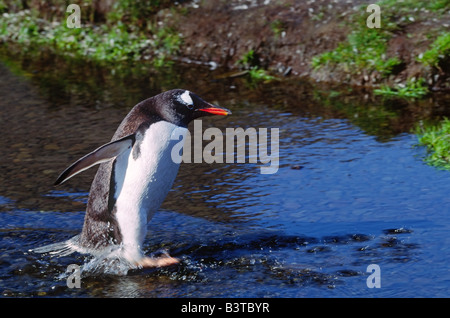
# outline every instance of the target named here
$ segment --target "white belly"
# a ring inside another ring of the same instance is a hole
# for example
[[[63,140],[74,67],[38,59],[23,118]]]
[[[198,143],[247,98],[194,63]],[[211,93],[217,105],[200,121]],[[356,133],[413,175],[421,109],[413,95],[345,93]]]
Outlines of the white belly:
[[[164,200],[172,185],[178,171],[179,163],[175,163],[171,157],[172,148],[180,140],[170,140],[175,131],[177,136],[181,135],[185,136],[187,129],[164,121],[160,121],[151,125],[146,131],[140,144],[139,156],[134,158],[132,149],[122,154],[116,158],[115,176],[116,184],[115,200],[116,216],[122,237],[122,243],[126,252],[130,254],[127,258],[135,259],[141,256],[141,247],[145,237],[148,222]]]

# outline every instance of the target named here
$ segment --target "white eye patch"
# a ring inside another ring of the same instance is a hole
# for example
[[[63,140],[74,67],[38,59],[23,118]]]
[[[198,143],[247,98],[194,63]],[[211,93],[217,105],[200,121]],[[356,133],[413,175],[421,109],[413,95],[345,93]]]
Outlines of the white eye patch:
[[[190,95],[190,92],[186,90],[184,93],[179,96],[179,97],[184,104],[189,105],[193,105],[193,101]]]

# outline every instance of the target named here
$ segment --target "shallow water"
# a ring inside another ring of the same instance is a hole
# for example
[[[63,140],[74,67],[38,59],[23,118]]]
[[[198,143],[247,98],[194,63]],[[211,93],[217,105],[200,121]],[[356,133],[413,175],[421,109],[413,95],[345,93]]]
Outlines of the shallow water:
[[[56,71],[45,58],[32,62],[4,56],[0,69],[0,112],[3,131],[1,140],[0,229],[0,290],[3,297],[31,296],[81,297],[448,297],[450,285],[449,256],[449,195],[450,173],[426,165],[423,161],[424,149],[416,146],[417,138],[409,132],[415,121],[441,109],[435,107],[349,98],[345,101],[322,99],[320,94],[312,95],[306,83],[298,83],[251,86],[242,78],[214,81],[214,73],[193,67],[181,68],[171,75],[141,74],[116,75],[93,68],[62,64]],[[180,264],[168,268],[132,271],[125,276],[95,274],[82,278],[81,288],[67,288],[65,270],[69,264],[85,265],[91,259],[79,254],[58,258],[28,252],[33,248],[67,239],[79,233],[83,223],[85,205],[95,168],[85,172],[59,187],[51,186],[57,176],[67,165],[110,139],[118,124],[136,102],[172,87],[189,88],[209,101],[232,109],[233,115],[226,118],[209,118],[204,120],[203,129],[214,126],[224,131],[226,127],[280,128],[280,166],[277,174],[260,175],[260,164],[182,164],[174,186],[160,210],[149,224],[145,248],[147,254],[165,250],[180,260]],[[381,288],[367,288],[369,264],[379,264]]]

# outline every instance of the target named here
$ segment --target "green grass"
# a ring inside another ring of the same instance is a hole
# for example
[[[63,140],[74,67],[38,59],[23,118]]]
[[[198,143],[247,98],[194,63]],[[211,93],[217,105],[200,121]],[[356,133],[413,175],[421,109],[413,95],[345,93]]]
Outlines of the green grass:
[[[405,14],[416,14],[421,15],[419,9],[426,9],[431,11],[436,12],[447,9],[450,5],[450,0],[431,0],[433,1],[425,0],[401,0],[403,1],[395,0],[383,0],[376,3],[381,6],[382,14],[387,13],[390,15],[396,15],[405,16]]]
[[[114,23],[121,21],[126,23],[130,25],[136,26],[137,28],[144,29],[152,26],[152,19],[151,17],[161,9],[167,7],[171,5],[172,1],[168,0],[115,0],[112,9],[108,14],[107,19],[109,23]]]
[[[240,67],[244,69],[248,69],[256,67],[259,67],[259,59],[257,53],[252,49],[250,50],[242,56],[242,57],[237,63]]]
[[[439,64],[443,61],[449,59],[450,55],[450,32],[446,32],[437,38],[431,45],[429,50],[428,50],[418,57],[418,61],[422,62],[423,64],[435,67],[440,68]]]
[[[250,80],[253,84],[262,81],[268,82],[267,81],[275,80],[276,78],[268,73],[267,71],[260,67],[259,60],[257,53],[253,50],[249,50],[248,52],[244,54],[240,60],[237,63],[242,69],[247,70]]]
[[[273,21],[270,24],[270,28],[276,37],[280,37],[282,34],[286,29],[285,23],[282,21],[278,19]]]
[[[428,154],[424,161],[433,166],[448,170],[450,170],[450,120],[446,117],[442,122],[437,125],[420,125],[414,130],[418,137],[419,145],[427,147]]]
[[[181,44],[182,40],[176,31],[169,27],[159,27],[154,23],[146,22],[145,29],[140,29],[123,21],[117,16],[109,22],[98,25],[92,24],[82,24],[81,28],[67,28],[64,18],[57,22],[52,22],[42,19],[37,11],[23,10],[16,13],[9,12],[0,15],[0,43],[17,43],[25,50],[33,50],[39,47],[50,49],[62,55],[74,58],[79,58],[101,63],[115,64],[125,61],[134,61],[151,60],[155,66],[164,66],[167,62],[169,57],[177,52]],[[124,5],[125,0],[118,3]],[[132,19],[127,15],[125,19]],[[138,15],[135,19],[141,18]]]
[[[249,75],[252,80],[257,81],[271,81],[276,79],[277,78],[269,74],[268,73],[266,70],[258,68],[259,67],[254,67],[249,70]]]
[[[436,0],[432,1],[429,1],[428,4],[428,8],[431,10],[435,11],[443,9],[448,9],[450,6],[450,0]]]
[[[37,13],[22,11],[16,14],[9,14],[0,20],[0,40],[6,42],[11,42],[21,44],[25,47],[32,48],[36,46],[51,48],[60,53],[73,57],[80,57],[95,61],[118,62],[116,61],[139,59],[141,50],[149,44],[144,36],[128,33],[124,25],[120,23],[116,24],[114,28],[86,26],[79,28],[68,28],[65,23],[51,23],[38,19]]]
[[[377,95],[381,95],[391,97],[399,97],[408,99],[411,98],[421,98],[425,96],[429,93],[428,87],[427,87],[423,78],[417,80],[408,80],[406,85],[398,84],[394,89],[386,85],[382,85],[380,89],[375,89],[374,92]]]
[[[427,1],[423,0],[384,0],[376,2],[381,7],[381,29],[371,29],[366,26],[367,13],[351,15],[347,22],[353,31],[348,36],[346,40],[338,44],[336,49],[318,55],[312,58],[311,65],[315,71],[325,66],[351,75],[368,74],[375,72],[380,74],[379,79],[386,81],[390,75],[395,74],[396,66],[400,66],[403,61],[396,57],[387,57],[386,54],[389,41],[395,32],[401,32],[405,26],[411,23],[426,22],[429,16],[423,12],[433,12],[433,15],[438,16],[445,14],[450,6],[450,0]],[[442,64],[448,63],[450,52],[450,34],[446,32],[437,38],[426,52],[416,58],[425,65],[429,65],[441,69]],[[375,93],[387,96],[397,96],[407,98],[419,98],[428,94],[428,90],[421,79],[415,82],[409,81],[403,86],[391,87],[384,85]],[[360,12],[365,12],[366,5],[362,5]],[[439,28],[432,32],[439,33]]]
[[[390,23],[386,23],[386,21],[382,21],[382,28],[368,28],[366,24],[366,15],[356,16],[352,19],[352,27],[353,31],[349,34],[346,41],[339,43],[336,49],[318,55],[312,58],[312,67],[317,70],[322,67],[327,66],[336,67],[350,74],[371,73],[375,71],[380,73],[383,78],[392,73],[393,68],[402,62],[396,57],[388,58],[386,55],[388,41],[392,37],[391,31],[396,28]]]

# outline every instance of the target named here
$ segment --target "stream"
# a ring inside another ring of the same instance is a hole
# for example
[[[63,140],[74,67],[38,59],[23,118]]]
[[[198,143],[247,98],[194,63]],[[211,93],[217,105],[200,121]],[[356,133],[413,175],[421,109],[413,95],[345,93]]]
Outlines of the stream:
[[[289,80],[255,84],[242,77],[220,77],[220,70],[213,71],[196,65],[174,65],[164,72],[148,71],[144,67],[121,72],[75,62],[70,62],[44,55],[38,59],[1,53],[0,58],[0,110],[2,133],[0,141],[0,293],[4,297],[448,297],[450,286],[450,198],[449,193],[450,173],[427,165],[423,159],[426,153],[410,130],[419,120],[445,115],[442,103],[429,100],[414,103],[368,98],[359,93],[346,92],[343,98],[331,98],[321,90],[298,80]],[[164,250],[181,260],[179,264],[164,268],[131,271],[126,275],[98,273],[81,277],[81,288],[68,288],[66,269],[71,264],[83,265],[91,261],[87,255],[75,254],[59,258],[30,252],[34,248],[68,239],[81,232],[89,189],[96,169],[89,169],[60,186],[52,186],[58,175],[73,161],[109,141],[121,120],[135,103],[171,88],[189,89],[208,101],[228,108],[234,113],[230,116],[204,118],[202,128],[215,127],[223,131],[230,127],[279,129],[279,166],[275,174],[261,174],[261,163],[182,163],[173,187],[160,209],[149,224],[144,250],[148,254]],[[374,263],[378,271],[369,270]]]

